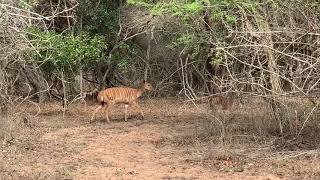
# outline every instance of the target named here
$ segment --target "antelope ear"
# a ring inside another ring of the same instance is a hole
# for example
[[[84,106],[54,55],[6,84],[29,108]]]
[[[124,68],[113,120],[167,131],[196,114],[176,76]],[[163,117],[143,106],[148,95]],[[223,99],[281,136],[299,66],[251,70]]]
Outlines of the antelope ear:
[[[144,78],[141,82],[144,84],[145,84],[146,80],[145,82]]]

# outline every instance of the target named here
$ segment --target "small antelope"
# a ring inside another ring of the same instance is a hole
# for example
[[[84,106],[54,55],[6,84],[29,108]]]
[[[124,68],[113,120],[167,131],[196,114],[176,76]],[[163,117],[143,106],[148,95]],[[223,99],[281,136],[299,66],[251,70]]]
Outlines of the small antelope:
[[[106,105],[106,116],[108,123],[110,122],[109,117],[109,111],[112,106],[116,104],[125,104],[125,121],[127,121],[127,113],[128,107],[129,105],[138,108],[143,119],[144,115],[140,107],[137,102],[137,99],[147,90],[151,91],[153,88],[151,84],[144,81],[142,81],[143,84],[141,88],[137,89],[128,87],[118,87],[108,88],[99,92],[97,96],[97,101],[102,104],[97,108],[95,110],[91,118],[90,123],[94,118],[96,113],[102,108]]]
[[[209,97],[209,103],[210,107],[214,107],[216,103],[217,104],[218,104],[222,106],[222,110],[226,110],[230,108],[233,104],[233,99],[229,97],[230,98],[218,95],[214,95],[214,96]]]

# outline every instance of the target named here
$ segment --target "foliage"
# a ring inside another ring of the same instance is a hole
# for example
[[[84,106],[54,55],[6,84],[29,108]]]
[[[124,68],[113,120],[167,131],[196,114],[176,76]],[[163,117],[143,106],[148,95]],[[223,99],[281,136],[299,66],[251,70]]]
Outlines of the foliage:
[[[79,7],[76,8],[77,22],[75,25],[75,33],[79,33],[83,31],[89,32],[90,36],[100,35],[105,36],[106,39],[111,40],[114,36],[117,31],[118,27],[118,19],[119,21],[118,13],[119,5],[120,7],[119,1],[110,0],[100,1],[98,3],[88,0],[79,0]]]
[[[72,27],[72,31],[65,31],[64,34],[58,34],[52,31],[47,32],[34,28],[29,28],[27,31],[28,36],[35,48],[31,53],[34,61],[36,61],[42,67],[45,72],[50,72],[56,70],[61,70],[69,71],[73,69],[86,68],[93,69],[97,66],[99,61],[105,60],[109,57],[107,49],[110,47],[114,46],[113,41],[118,29],[118,9],[120,6],[119,1],[109,0],[96,2],[88,0],[78,0],[79,4],[75,10],[76,15],[75,19],[76,19]],[[116,56],[110,56],[109,62],[119,57]]]
[[[213,39],[216,44],[222,48],[229,40],[228,38],[229,30],[238,28],[242,22],[237,22],[241,17],[242,10],[256,18],[256,21],[265,21],[265,19],[261,19],[259,14],[260,8],[265,6],[271,8],[278,8],[281,1],[277,0],[269,0],[265,1],[257,0],[186,0],[188,1],[180,0],[167,1],[165,0],[154,2],[143,0],[131,0],[127,2],[132,5],[146,7],[152,15],[159,16],[172,16],[174,20],[179,20],[178,25],[180,27],[179,32],[175,32],[175,36],[168,47],[172,49],[179,47],[187,47],[188,52],[191,53],[191,57],[195,57],[200,54],[203,53],[201,47],[204,44],[209,44],[208,39]],[[205,30],[205,26],[203,20],[204,13],[208,14],[211,21],[212,30]],[[212,64],[221,63],[225,57],[220,51],[212,60]]]
[[[127,3],[131,5],[140,6],[147,6],[145,7],[150,6],[150,0],[127,0]]]
[[[73,69],[77,69],[80,67],[85,68],[89,68],[94,65],[95,65],[97,61],[103,59],[103,52],[106,47],[106,43],[103,37],[98,35],[91,38],[88,34],[84,33],[77,36],[71,35],[64,35],[58,34],[54,32],[45,32],[40,30],[36,28],[30,28],[27,32],[28,37],[35,48],[30,53],[32,54],[33,60],[43,68],[47,72],[51,72],[56,70],[63,71],[70,71]]]
[[[202,9],[202,1],[199,0],[191,1],[186,2],[177,0],[166,2],[161,2],[153,3],[153,1],[141,0],[127,0],[128,4],[136,6],[148,7],[152,15],[154,15],[158,16],[169,13],[174,15],[175,16],[179,17],[186,18],[191,15],[193,15],[199,13]]]
[[[29,9],[31,7],[36,6],[39,0],[19,0],[19,5],[25,9]]]
[[[127,44],[123,42],[115,42],[116,37],[119,29],[119,10],[121,6],[122,1],[117,0],[113,0],[99,1],[98,3],[88,0],[79,0],[79,6],[76,11],[77,17],[77,22],[74,27],[76,33],[87,32],[90,37],[102,36],[106,39],[108,48],[101,52],[106,59],[105,63],[114,63],[121,67],[126,67],[129,63],[129,58],[125,57],[127,53],[122,54],[118,52],[127,52],[130,54],[132,48]],[[109,52],[115,47],[116,47],[116,51]]]
[[[186,34],[182,34],[181,36],[180,34],[180,38],[179,36],[176,41],[172,42],[172,43],[169,47],[173,49],[181,45],[190,46],[193,44],[194,40],[194,36],[192,35]]]

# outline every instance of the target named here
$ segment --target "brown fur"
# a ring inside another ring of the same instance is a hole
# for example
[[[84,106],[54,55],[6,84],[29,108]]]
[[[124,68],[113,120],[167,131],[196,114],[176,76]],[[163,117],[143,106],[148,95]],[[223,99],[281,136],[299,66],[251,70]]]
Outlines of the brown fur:
[[[233,99],[231,98],[226,97],[217,95],[215,95],[210,97],[209,98],[209,103],[210,107],[214,107],[217,105],[215,104],[221,105],[222,109],[222,110],[226,110],[230,108],[233,104]]]
[[[94,118],[95,114],[102,108],[105,106],[106,108],[106,117],[108,122],[110,122],[109,117],[109,111],[112,106],[116,104],[125,104],[125,121],[127,121],[127,110],[128,106],[132,106],[138,108],[140,111],[141,116],[144,117],[144,115],[140,107],[137,102],[137,99],[147,90],[152,90],[153,88],[151,84],[146,82],[142,82],[144,83],[142,87],[138,89],[127,87],[118,87],[108,88],[104,90],[99,92],[97,96],[97,101],[102,104],[94,111],[94,112],[90,121],[91,122]]]

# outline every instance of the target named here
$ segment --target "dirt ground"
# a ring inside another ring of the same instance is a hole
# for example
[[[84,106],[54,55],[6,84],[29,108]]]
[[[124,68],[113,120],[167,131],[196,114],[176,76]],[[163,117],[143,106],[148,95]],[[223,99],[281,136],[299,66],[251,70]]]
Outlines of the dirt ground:
[[[167,99],[163,100],[144,100],[140,103],[146,116],[143,120],[137,115],[137,111],[131,111],[132,115],[128,122],[124,121],[123,106],[117,106],[112,111],[111,123],[105,122],[104,112],[99,112],[94,122],[89,123],[90,116],[96,105],[90,104],[71,104],[63,119],[60,104],[50,103],[42,106],[39,114],[35,116],[37,108],[30,106],[17,107],[21,113],[16,116],[17,135],[7,136],[1,147],[0,158],[0,179],[253,179],[296,179],[316,177],[320,167],[317,159],[305,157],[298,159],[279,159],[276,152],[266,146],[245,146],[241,143],[221,143],[218,138],[212,140],[215,136],[204,132],[216,127],[210,127],[207,122],[211,122],[208,112],[204,104],[197,107],[174,100]],[[305,169],[306,164],[311,170]],[[299,162],[299,166],[292,164]]]

